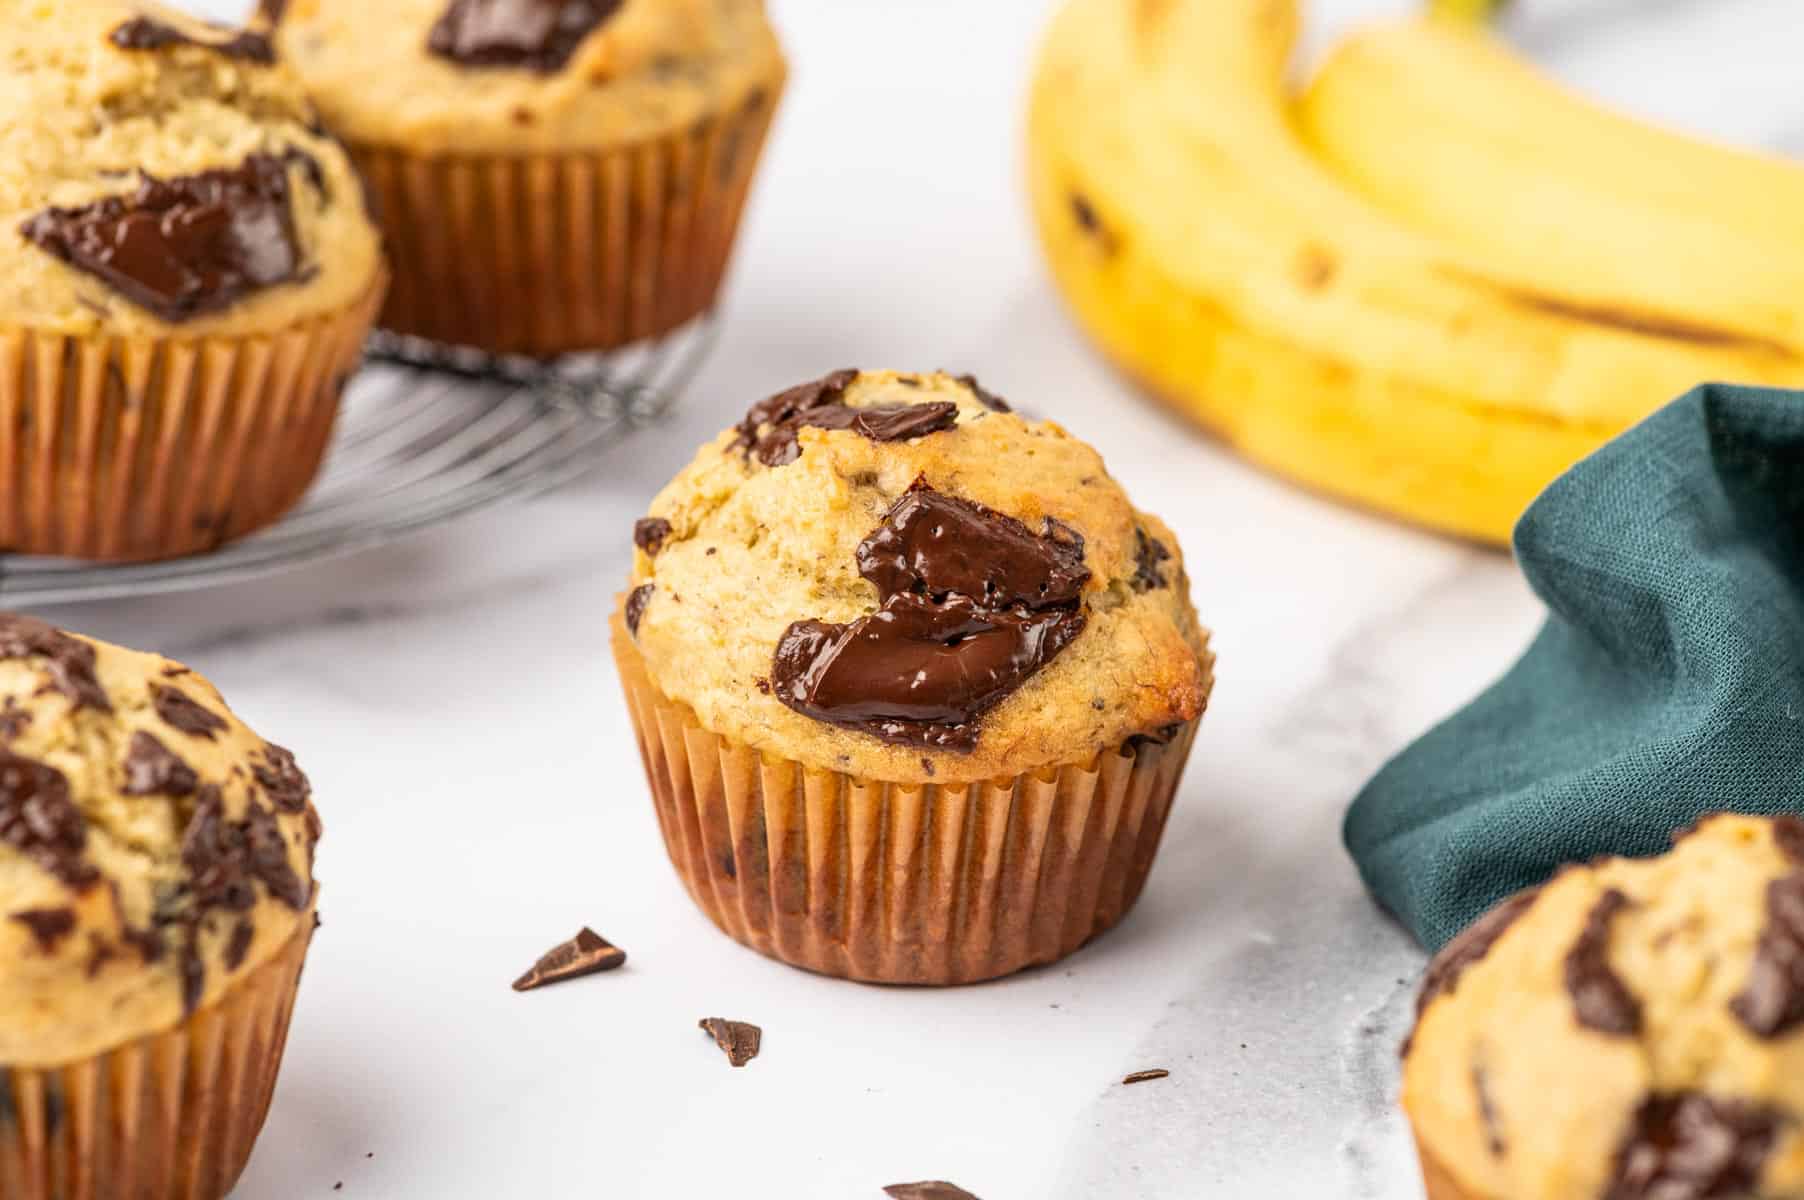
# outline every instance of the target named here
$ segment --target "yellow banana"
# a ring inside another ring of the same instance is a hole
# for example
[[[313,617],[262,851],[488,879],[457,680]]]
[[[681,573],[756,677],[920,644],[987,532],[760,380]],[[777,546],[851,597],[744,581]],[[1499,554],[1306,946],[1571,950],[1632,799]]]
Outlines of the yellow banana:
[[[1564,467],[1666,400],[1705,379],[1804,383],[1804,364],[1783,346],[1735,337],[1705,339],[1585,306],[1497,273],[1494,262],[1414,232],[1344,186],[1312,157],[1293,128],[1283,81],[1300,20],[1293,0],[1071,0],[1055,19],[1044,46],[1028,106],[1029,177],[1034,213],[1056,280],[1080,322],[1129,374],[1256,460],[1312,487],[1459,534],[1502,541],[1527,502]]]
[[[1608,112],[1546,79],[1485,32],[1432,19],[1379,27],[1351,37],[1334,50],[1299,102],[1299,124],[1311,148],[1337,174],[1385,210],[1475,253],[1490,253],[1517,279],[1594,308],[1628,311],[1640,319],[1712,336],[1772,339],[1804,353],[1804,170],[1793,163],[1700,143]]]

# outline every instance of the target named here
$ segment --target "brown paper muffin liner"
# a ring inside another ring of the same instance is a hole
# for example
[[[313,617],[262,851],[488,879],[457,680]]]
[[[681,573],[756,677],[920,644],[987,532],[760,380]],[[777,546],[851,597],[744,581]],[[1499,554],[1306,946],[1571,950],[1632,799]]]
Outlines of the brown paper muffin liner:
[[[1198,724],[1193,720],[1167,743],[1117,747],[1082,763],[972,784],[896,785],[814,768],[752,749],[703,729],[692,710],[656,689],[617,612],[613,621],[613,646],[669,856],[692,898],[721,929],[741,943],[786,963],[830,975],[870,982],[946,985],[981,981],[1060,959],[1118,922],[1135,903],[1147,878]]]
[[[300,499],[317,473],[333,427],[343,386],[356,366],[384,286],[379,278],[364,298],[340,312],[311,319],[274,335],[211,338],[70,336],[0,326],[0,550],[111,561],[151,560],[204,552],[269,524]]]
[[[417,155],[395,147],[351,144],[384,226],[396,281],[379,323],[394,332],[494,353],[541,357],[618,348],[672,331],[710,308],[723,278],[755,169],[782,87],[779,79],[734,111],[668,138],[606,152],[474,157]]]
[[[234,984],[219,1001],[192,1014],[181,1026],[73,1064],[54,1068],[0,1067],[0,1197],[4,1200],[217,1200],[229,1192],[244,1169],[269,1107],[283,1053],[295,993],[314,926],[310,912],[284,950]]]
[[[1488,1200],[1462,1187],[1417,1136],[1416,1143],[1426,1191],[1427,1200]]]

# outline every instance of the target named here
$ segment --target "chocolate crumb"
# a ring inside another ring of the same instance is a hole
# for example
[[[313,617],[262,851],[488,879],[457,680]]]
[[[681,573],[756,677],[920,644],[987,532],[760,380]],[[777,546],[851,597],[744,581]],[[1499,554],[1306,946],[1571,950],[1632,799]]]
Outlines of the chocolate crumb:
[[[159,716],[165,723],[179,731],[194,737],[214,740],[218,732],[227,728],[227,722],[215,713],[196,702],[185,693],[171,686],[153,684],[151,688],[154,707]]]
[[[1152,537],[1142,528],[1136,527],[1136,569],[1130,585],[1137,593],[1169,587],[1169,581],[1162,569],[1162,564],[1171,559],[1171,553],[1162,541]]]
[[[635,524],[633,538],[636,546],[650,557],[656,557],[672,530],[671,523],[666,519],[653,517],[639,519]]]
[[[523,992],[620,967],[626,960],[626,953],[599,936],[590,928],[584,926],[575,937],[555,947],[540,958],[533,967],[513,982],[513,990]]]
[[[936,767],[930,758],[924,756],[920,759],[924,773],[930,777],[936,775]]]
[[[698,1026],[712,1037],[720,1049],[724,1051],[731,1065],[736,1068],[743,1067],[760,1053],[762,1033],[760,1026],[748,1023],[717,1018],[707,1018],[698,1022]]]
[[[311,793],[310,781],[298,766],[291,752],[276,744],[266,742],[261,753],[261,761],[252,763],[252,775],[277,807],[295,814],[306,810]]]
[[[923,1182],[891,1184],[883,1188],[884,1193],[893,1200],[979,1200],[976,1196],[962,1188],[945,1181],[921,1181]]]
[[[754,681],[757,689],[761,694],[770,695],[772,690],[770,681],[766,678],[760,678]]]
[[[52,954],[59,942],[75,930],[77,919],[76,912],[70,908],[60,908],[26,910],[11,914],[10,919],[26,927],[43,953]]]
[[[655,584],[647,583],[635,588],[629,595],[625,603],[624,618],[630,634],[636,637],[638,629],[655,590]]]
[[[122,790],[125,795],[162,795],[176,797],[192,795],[198,786],[198,777],[191,767],[171,751],[153,734],[141,730],[133,733],[124,763],[125,781]]]
[[[1641,1025],[1640,1004],[1608,963],[1609,926],[1617,914],[1633,905],[1628,897],[1614,887],[1604,893],[1593,906],[1577,939],[1565,959],[1564,970],[1565,986],[1572,1001],[1575,1019],[1583,1027],[1612,1036],[1631,1036],[1639,1032]]]
[[[1130,1085],[1167,1078],[1170,1074],[1169,1070],[1161,1068],[1134,1071],[1122,1079],[1123,1085]]]

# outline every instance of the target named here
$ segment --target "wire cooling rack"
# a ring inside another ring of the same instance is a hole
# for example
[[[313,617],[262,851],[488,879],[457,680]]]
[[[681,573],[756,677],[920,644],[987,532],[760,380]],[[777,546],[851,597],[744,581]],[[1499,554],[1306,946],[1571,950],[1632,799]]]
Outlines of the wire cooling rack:
[[[21,556],[0,556],[0,603],[11,606],[70,602],[182,591],[245,580],[369,548],[507,500],[543,493],[575,479],[597,464],[601,450],[658,416],[683,391],[714,342],[715,320],[708,315],[662,339],[618,353],[568,358],[549,365],[530,360],[501,359],[380,333],[371,338],[365,367],[348,386],[334,440],[319,478],[303,502],[276,525],[209,554],[154,563],[113,565]]]

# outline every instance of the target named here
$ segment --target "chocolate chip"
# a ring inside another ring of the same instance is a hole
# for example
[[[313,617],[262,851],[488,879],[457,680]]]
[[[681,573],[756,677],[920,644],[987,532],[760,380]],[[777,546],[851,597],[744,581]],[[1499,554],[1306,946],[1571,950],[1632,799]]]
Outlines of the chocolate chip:
[[[1152,1068],[1133,1072],[1124,1077],[1122,1081],[1123,1085],[1130,1085],[1167,1078],[1170,1074],[1169,1070],[1161,1068]]]
[[[1730,1001],[1731,1012],[1752,1035],[1768,1040],[1785,1035],[1804,1023],[1804,871],[1795,871],[1769,883],[1765,892],[1766,923],[1760,934],[1744,988]]]
[[[139,730],[131,737],[124,765],[126,779],[122,791],[128,795],[163,795],[177,797],[192,795],[198,786],[198,777],[191,767],[171,751],[155,735]]]
[[[1135,591],[1142,592],[1169,587],[1169,581],[1160,567],[1171,558],[1170,550],[1159,540],[1148,535],[1143,528],[1136,527],[1136,569],[1131,584]]]
[[[716,1043],[726,1054],[731,1065],[736,1068],[742,1067],[758,1055],[761,1048],[762,1031],[758,1026],[748,1023],[717,1018],[706,1018],[698,1023],[700,1028],[714,1039]]]
[[[635,523],[633,536],[635,545],[649,556],[656,557],[672,530],[670,522],[664,518],[649,517],[640,519]]]
[[[1612,1036],[1634,1036],[1641,1028],[1640,1004],[1608,964],[1609,926],[1618,913],[1633,905],[1627,896],[1613,888],[1604,893],[1590,910],[1584,926],[1564,962],[1565,985],[1573,1004],[1575,1020],[1583,1027]]]
[[[1796,865],[1804,866],[1804,819],[1795,815],[1787,814],[1773,818],[1771,824],[1773,840],[1779,850]]]
[[[221,35],[219,39],[201,38],[148,16],[140,16],[128,20],[114,29],[109,39],[116,47],[128,50],[156,51],[175,46],[193,46],[208,50],[230,59],[239,59],[263,65],[271,65],[277,60],[273,46],[265,35],[252,31],[244,31],[209,25],[204,27]]]
[[[0,613],[0,659],[43,658],[50,675],[52,688],[69,698],[77,708],[88,707],[104,712],[112,712],[112,705],[97,677],[95,646],[34,618],[18,614]]]
[[[893,1184],[883,1188],[884,1193],[893,1200],[979,1200],[975,1195],[947,1181],[923,1181],[921,1182]]]
[[[540,958],[533,967],[513,982],[513,990],[523,992],[620,967],[626,962],[626,953],[599,936],[591,929],[584,927],[575,937],[555,947]]]
[[[1475,1063],[1471,1071],[1471,1079],[1477,1109],[1485,1135],[1487,1147],[1492,1156],[1502,1158],[1507,1152],[1507,1143],[1502,1131],[1499,1116],[1488,1088],[1488,1076],[1481,1066]]]
[[[625,604],[624,618],[630,634],[636,637],[643,616],[655,591],[655,585],[648,583],[635,588],[629,595]]]
[[[792,623],[775,650],[770,680],[780,701],[808,717],[862,731],[894,744],[967,751],[977,744],[979,718],[1006,698],[1075,639],[1086,625],[1080,594],[1091,573],[1083,566],[1082,537],[1053,521],[1038,536],[1019,521],[972,502],[938,493],[918,479],[856,551],[859,572],[878,589],[880,610],[845,626],[810,620]]]
[[[23,925],[28,929],[41,951],[47,954],[53,953],[58,943],[74,931],[77,921],[75,910],[65,907],[58,908],[27,910],[11,914],[10,919]]]
[[[298,766],[291,751],[272,743],[265,743],[261,755],[261,761],[252,761],[252,776],[278,808],[291,813],[306,811],[311,793],[310,781]]]
[[[564,69],[582,42],[621,8],[625,0],[452,0],[428,35],[428,48],[432,53],[466,66],[523,68],[547,75]]]
[[[1418,1021],[1436,999],[1454,992],[1462,975],[1485,957],[1510,926],[1530,908],[1539,895],[1539,888],[1530,888],[1512,895],[1501,901],[1443,947],[1426,968],[1416,1004],[1416,1014]],[[1406,1041],[1403,1052],[1408,1053],[1409,1046]]]
[[[50,765],[0,749],[0,841],[18,850],[68,886],[83,890],[98,880],[98,871],[83,859],[87,832],[86,820],[71,798],[67,777]]]
[[[236,971],[244,962],[254,938],[254,925],[248,917],[241,917],[235,924],[223,954],[223,962],[228,971]]]
[[[176,688],[159,684],[151,684],[151,690],[154,708],[164,722],[179,731],[194,737],[214,740],[218,732],[227,728],[226,721]]]
[[[1757,1194],[1764,1166],[1782,1127],[1789,1123],[1782,1113],[1747,1101],[1716,1098],[1695,1092],[1651,1096],[1638,1109],[1616,1157],[1613,1175],[1604,1193],[1604,1200],[1737,1200]]]
[[[957,381],[971,391],[983,406],[993,412],[1006,413],[1013,412],[1012,408],[1006,400],[984,388],[973,373],[957,376]]]
[[[26,221],[20,231],[26,239],[75,268],[97,277],[121,295],[168,322],[180,322],[225,309],[250,294],[277,285],[301,281],[313,273],[304,265],[293,219],[288,157],[261,153],[248,156],[241,166],[167,179],[144,175],[135,193],[105,198],[81,207],[47,209]]]

